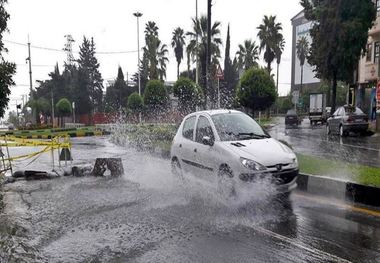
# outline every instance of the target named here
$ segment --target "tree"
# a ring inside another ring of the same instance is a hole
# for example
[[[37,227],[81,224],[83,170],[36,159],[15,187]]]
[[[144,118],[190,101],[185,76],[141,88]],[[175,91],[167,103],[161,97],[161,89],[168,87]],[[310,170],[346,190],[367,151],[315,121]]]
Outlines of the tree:
[[[186,33],[191,39],[187,47],[187,51],[193,59],[196,58],[198,59],[201,73],[199,82],[204,91],[204,95],[212,98],[215,97],[215,92],[212,90],[208,91],[206,83],[206,61],[207,39],[207,16],[202,16],[197,20],[192,18],[193,24],[193,30]],[[219,63],[218,59],[220,58],[220,51],[219,47],[222,43],[220,36],[220,22],[215,21],[211,28],[211,45],[210,50],[212,67],[216,68]],[[198,50],[196,40],[198,35],[198,42],[199,40]]]
[[[10,87],[15,84],[12,77],[16,72],[16,67],[15,63],[7,62],[4,57],[3,53],[7,53],[7,49],[4,46],[3,39],[3,35],[7,30],[7,22],[10,16],[5,9],[5,4],[7,4],[7,0],[0,0],[0,117],[4,117],[5,111],[9,101],[9,96],[11,92]]]
[[[80,47],[78,63],[81,74],[80,76],[86,79],[82,79],[81,81],[83,85],[75,88],[80,89],[84,89],[86,96],[88,96],[91,103],[90,107],[89,112],[91,119],[95,110],[102,111],[103,84],[103,80],[100,72],[99,71],[99,64],[95,56],[95,44],[92,37],[90,41],[84,36],[82,45]]]
[[[167,91],[162,81],[158,80],[150,80],[147,85],[144,92],[144,103],[147,107],[150,112],[156,112],[154,111],[160,112],[164,111],[167,108],[169,100]]]
[[[258,65],[256,61],[257,60],[259,59],[259,48],[254,41],[250,40],[245,40],[243,45],[239,43],[239,49],[236,53],[237,58],[239,67],[241,69],[247,70],[252,67],[257,67]]]
[[[282,53],[284,49],[285,45],[285,41],[283,37],[282,38],[277,44],[275,51],[276,60],[277,64],[276,85],[276,90],[278,94],[279,73],[279,66],[281,62]]]
[[[300,62],[301,72],[301,81],[300,92],[302,92],[303,80],[303,68],[305,61],[306,58],[309,52],[309,43],[306,37],[304,36],[303,36],[299,38],[296,44],[296,50],[297,58],[298,58]]]
[[[273,80],[265,69],[251,68],[244,73],[241,79],[237,89],[237,97],[238,101],[241,105],[250,109],[253,111],[257,110],[262,111],[268,109],[275,102],[276,96],[275,85]]]
[[[221,95],[225,98],[221,100],[221,103],[223,108],[231,108],[232,106],[234,93],[236,86],[238,82],[238,75],[237,62],[233,63],[231,60],[230,55],[230,27],[228,24],[226,43],[225,49],[224,68],[224,79],[223,84],[221,88]]]
[[[190,79],[188,78],[182,77],[178,79],[174,85],[173,90],[174,95],[177,97],[179,101],[178,106],[180,111],[184,114],[190,113],[196,110],[196,106],[200,104],[202,99],[202,92],[200,87],[194,82]]]
[[[270,74],[271,72],[271,64],[275,58],[275,54],[276,48],[278,44],[283,37],[280,31],[282,31],[282,27],[281,23],[276,23],[276,16],[271,16],[269,17],[265,15],[262,23],[256,28],[260,30],[257,35],[260,40],[260,54],[264,49],[264,59],[267,63],[267,69]]]
[[[108,112],[113,111],[119,111],[126,104],[129,94],[127,85],[124,79],[124,75],[120,66],[118,68],[118,73],[114,83],[107,88],[106,93],[105,99],[106,105],[106,109]]]
[[[128,98],[127,104],[127,108],[131,110],[133,112],[141,112],[143,108],[143,99],[137,92],[133,92]]]
[[[33,99],[28,101],[27,106],[31,107],[36,114],[36,118],[35,120],[37,124],[40,124],[40,119],[39,115],[41,114],[46,116],[47,115],[51,115],[51,105],[47,99],[42,97],[41,98],[37,98],[35,95]]]
[[[56,107],[57,114],[60,118],[61,116],[61,125],[63,125],[63,117],[70,116],[71,112],[72,114],[72,109],[71,104],[69,100],[65,98],[62,98],[57,102]]]
[[[183,55],[185,43],[185,38],[184,31],[182,28],[178,27],[173,31],[172,36],[173,34],[172,39],[171,45],[174,49],[175,54],[177,62],[177,80],[179,77],[179,69],[181,62],[183,58]]]
[[[149,63],[149,79],[151,80],[160,78],[162,81],[166,76],[166,67],[169,60],[166,55],[167,55],[168,51],[166,44],[162,44],[158,36],[158,28],[155,22],[150,21],[146,24],[145,33],[145,37],[146,45],[143,49],[147,59]]]
[[[306,0],[301,0],[301,4],[305,10],[305,17],[309,20],[314,22],[310,31],[310,35],[312,39],[308,61],[310,65],[315,66],[316,76],[322,79],[332,81],[332,112],[334,112],[336,105],[337,82],[340,80],[349,83],[353,81],[353,73],[357,65],[363,51],[365,51],[368,38],[368,31],[372,26],[373,22],[376,18],[376,9],[372,0],[332,0],[328,1]]]

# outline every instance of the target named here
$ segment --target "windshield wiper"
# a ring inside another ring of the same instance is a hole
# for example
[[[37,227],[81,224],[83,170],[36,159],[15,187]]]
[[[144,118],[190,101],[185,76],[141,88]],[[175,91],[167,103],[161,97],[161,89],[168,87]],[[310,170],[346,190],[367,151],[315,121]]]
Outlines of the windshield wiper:
[[[238,133],[238,136],[245,136],[259,138],[269,138],[269,136],[265,134],[248,133]]]

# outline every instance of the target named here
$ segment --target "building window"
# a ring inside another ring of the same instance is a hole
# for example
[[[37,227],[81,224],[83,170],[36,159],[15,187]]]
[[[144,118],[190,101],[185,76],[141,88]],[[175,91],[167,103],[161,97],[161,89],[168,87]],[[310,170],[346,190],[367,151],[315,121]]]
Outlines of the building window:
[[[376,0],[376,4],[377,14],[378,16],[380,13],[380,0]]]
[[[368,44],[367,45],[367,49],[366,60],[367,62],[371,62],[372,60],[372,43]]]
[[[380,50],[380,42],[375,42],[374,47],[374,63],[377,64],[378,64],[379,60]]]

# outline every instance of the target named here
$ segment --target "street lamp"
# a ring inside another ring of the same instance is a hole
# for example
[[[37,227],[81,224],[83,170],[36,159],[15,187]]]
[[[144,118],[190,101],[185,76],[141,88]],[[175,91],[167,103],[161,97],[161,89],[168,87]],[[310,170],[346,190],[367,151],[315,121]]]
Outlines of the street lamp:
[[[137,19],[137,37],[138,53],[138,85],[138,89],[140,97],[141,95],[141,79],[139,67],[140,61],[140,53],[139,36],[139,19],[142,15],[142,13],[138,12],[133,13],[133,14]]]

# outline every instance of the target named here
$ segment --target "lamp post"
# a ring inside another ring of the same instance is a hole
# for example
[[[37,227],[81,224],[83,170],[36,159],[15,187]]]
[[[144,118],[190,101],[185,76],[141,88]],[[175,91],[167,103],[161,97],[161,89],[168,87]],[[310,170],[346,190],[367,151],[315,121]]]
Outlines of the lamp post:
[[[140,97],[141,95],[141,78],[139,69],[140,59],[140,53],[139,36],[139,19],[142,15],[142,13],[138,12],[133,13],[133,14],[137,19],[137,37],[138,53],[138,85],[138,89]]]

